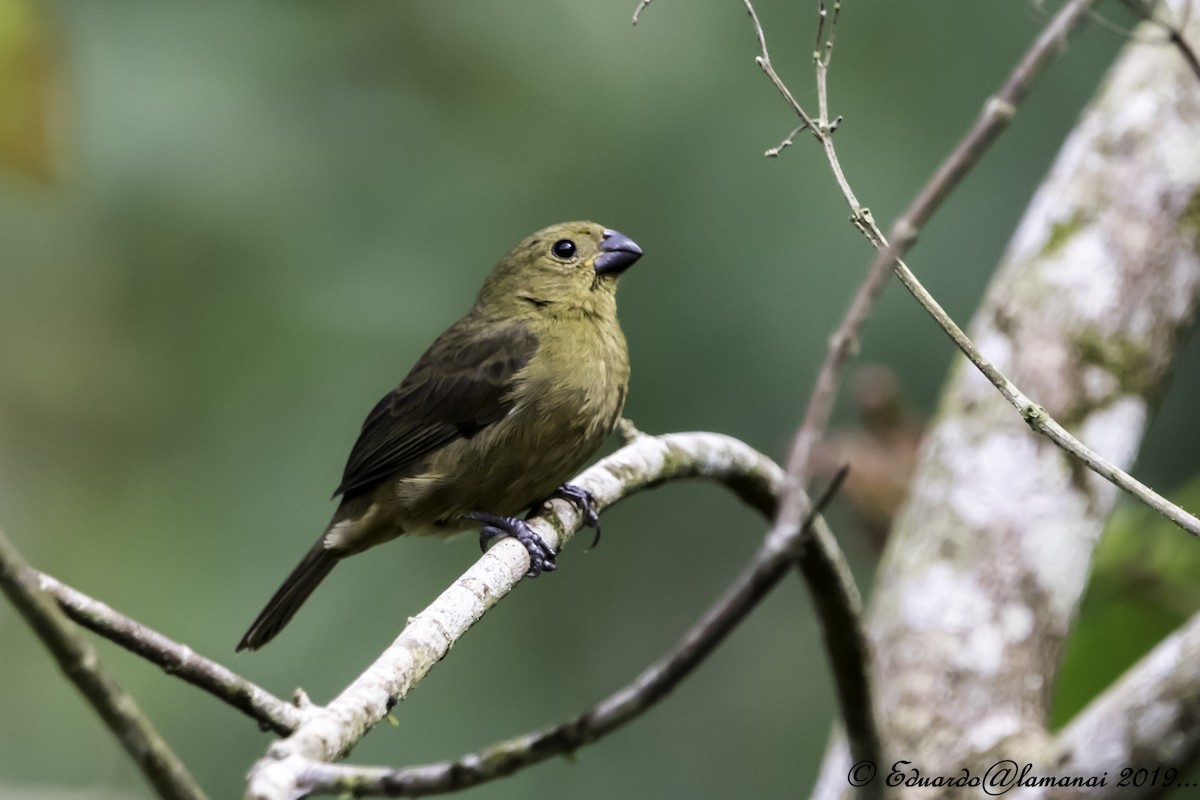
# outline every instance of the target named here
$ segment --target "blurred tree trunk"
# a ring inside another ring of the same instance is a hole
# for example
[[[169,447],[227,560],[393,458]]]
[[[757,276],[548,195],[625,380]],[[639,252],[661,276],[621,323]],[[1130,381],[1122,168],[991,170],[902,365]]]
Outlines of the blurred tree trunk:
[[[985,379],[960,357],[928,433],[906,509],[895,525],[878,575],[868,621],[874,652],[876,708],[887,753],[876,780],[885,780],[893,761],[903,758],[927,776],[979,774],[999,758],[1031,762],[1045,775],[1060,755],[1046,722],[1056,673],[1088,576],[1091,555],[1118,490],[1033,433]],[[1200,82],[1160,30],[1146,25],[1140,34],[1155,43],[1130,42],[1064,145],[1050,173],[1033,198],[972,325],[972,337],[995,365],[1083,441],[1127,470],[1137,454],[1146,426],[1194,320],[1200,289]],[[827,798],[848,791],[849,758],[837,743],[826,760],[816,794]],[[1184,39],[1200,42],[1200,14],[1195,14]]]

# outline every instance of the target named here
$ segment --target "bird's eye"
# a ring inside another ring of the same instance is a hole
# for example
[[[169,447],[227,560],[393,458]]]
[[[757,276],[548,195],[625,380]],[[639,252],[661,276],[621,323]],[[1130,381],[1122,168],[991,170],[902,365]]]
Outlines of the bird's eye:
[[[576,252],[576,245],[571,239],[560,239],[553,244],[551,248],[552,254],[556,257],[565,260],[572,258]]]

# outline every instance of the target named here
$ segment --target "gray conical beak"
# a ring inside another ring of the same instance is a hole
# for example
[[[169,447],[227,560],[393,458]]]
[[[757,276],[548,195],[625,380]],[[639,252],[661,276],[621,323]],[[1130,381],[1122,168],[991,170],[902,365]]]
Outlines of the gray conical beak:
[[[642,249],[632,240],[615,230],[606,229],[600,247],[601,253],[594,259],[594,271],[599,274],[620,274],[639,259],[643,253]]]

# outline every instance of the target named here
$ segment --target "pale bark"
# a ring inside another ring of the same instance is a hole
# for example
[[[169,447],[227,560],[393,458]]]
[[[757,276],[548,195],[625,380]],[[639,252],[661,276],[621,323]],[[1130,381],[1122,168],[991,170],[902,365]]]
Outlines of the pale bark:
[[[889,763],[878,765],[882,780],[892,759],[908,759],[926,775],[972,773],[1003,757],[1051,768],[1059,745],[1046,729],[1047,712],[1063,647],[1087,581],[1092,551],[1118,491],[1033,432],[982,376],[960,359],[927,437],[908,507],[896,524],[876,584],[868,621],[874,652],[876,703]],[[1200,86],[1174,47],[1130,43],[1067,142],[1025,214],[972,326],[972,338],[993,363],[1084,442],[1127,470],[1136,455],[1156,400],[1164,390],[1176,357],[1193,323],[1200,285]],[[830,752],[816,794],[830,796],[846,791],[849,760],[837,745]],[[1184,38],[1200,39],[1200,24],[1194,22]],[[975,269],[965,253],[963,269]]]
[[[511,538],[499,542],[407,625],[390,647],[334,700],[324,707],[311,707],[292,735],[274,743],[251,770],[246,793],[248,800],[298,797],[306,791],[311,766],[343,757],[449,650],[462,635],[521,580],[530,566],[527,550]],[[650,437],[630,430],[631,444],[595,464],[571,482],[592,492],[598,512],[634,491],[681,478],[705,478],[725,484],[750,505],[772,514],[783,478],[778,466],[737,439],[712,433],[687,433]],[[536,532],[557,551],[582,525],[582,513],[573,504],[557,499],[529,522]]]

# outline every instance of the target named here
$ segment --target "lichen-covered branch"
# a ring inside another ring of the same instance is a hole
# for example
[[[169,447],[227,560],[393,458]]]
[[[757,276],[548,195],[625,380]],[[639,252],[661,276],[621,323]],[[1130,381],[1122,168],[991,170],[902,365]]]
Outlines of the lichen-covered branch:
[[[29,566],[6,536],[0,531],[0,587],[46,646],[67,678],[74,683],[133,759],[160,797],[170,800],[205,800],[206,796],[182,763],[153,727],[136,703],[103,669],[94,650],[51,598],[38,585],[39,574]]]
[[[413,617],[398,638],[365,672],[328,705],[311,712],[291,736],[273,744],[251,773],[246,797],[258,799],[294,797],[307,770],[313,762],[329,762],[344,754],[445,655],[450,646],[521,579],[528,567],[528,553],[516,541],[502,540],[419,615]],[[653,437],[636,435],[632,443],[594,465],[572,482],[592,492],[601,510],[630,493],[669,480],[700,477],[724,483],[750,504],[768,514],[773,514],[782,477],[776,464],[734,438],[710,433],[686,433]],[[529,522],[549,544],[559,549],[583,523],[578,510],[570,503],[553,499]]]
[[[889,746],[931,775],[973,767],[999,756],[1051,767],[1057,748],[1045,722],[1050,695],[1065,640],[1086,582],[1092,549],[1116,496],[1115,488],[1031,432],[978,372],[960,361],[929,432],[907,510],[892,533],[872,604],[870,626],[875,655],[877,701]],[[1200,169],[1194,144],[1200,140],[1200,91],[1172,48],[1133,42],[1128,46],[1068,140],[1025,214],[973,324],[972,338],[997,367],[1041,401],[1047,412],[1124,469],[1135,457],[1155,401],[1162,394],[1200,302]],[[845,782],[845,773],[831,768],[822,787]]]
[[[1195,615],[1180,629],[1159,644],[1081,712],[1059,736],[1057,742],[1059,770],[1066,774],[1086,775],[1110,773],[1107,787],[1091,788],[1085,793],[1063,793],[1062,798],[1086,797],[1090,800],[1113,798],[1140,800],[1167,794],[1181,783],[1181,776],[1200,754],[1200,727],[1194,723],[1200,716],[1200,615]],[[1147,770],[1141,778],[1120,785],[1119,775],[1112,770],[1116,766]]]
[[[299,723],[303,712],[295,706],[280,699],[221,665],[196,653],[190,648],[175,641],[116,611],[107,605],[43,573],[36,573],[40,588],[55,599],[60,607],[70,619],[157,665],[169,674],[179,677],[228,703],[277,733],[290,733]]]
[[[300,778],[301,789],[315,793],[413,797],[457,791],[512,774],[517,770],[575,750],[602,737],[635,718],[663,699],[724,641],[791,569],[796,557],[795,546],[804,534],[797,530],[788,542],[768,537],[750,563],[700,619],[671,650],[623,688],[585,712],[561,724],[509,739],[453,761],[394,769],[383,767],[356,767],[311,763]],[[832,536],[818,515],[837,490],[837,480],[820,498],[805,525],[815,525],[818,544],[810,549],[824,551]],[[812,570],[820,584],[837,579],[845,565],[835,544],[822,558],[835,564],[826,575],[817,564]],[[830,587],[827,593],[857,600],[852,583],[848,592],[842,586]],[[835,664],[835,668],[851,676],[862,673],[862,664]],[[835,624],[844,621],[837,617],[828,621]]]

